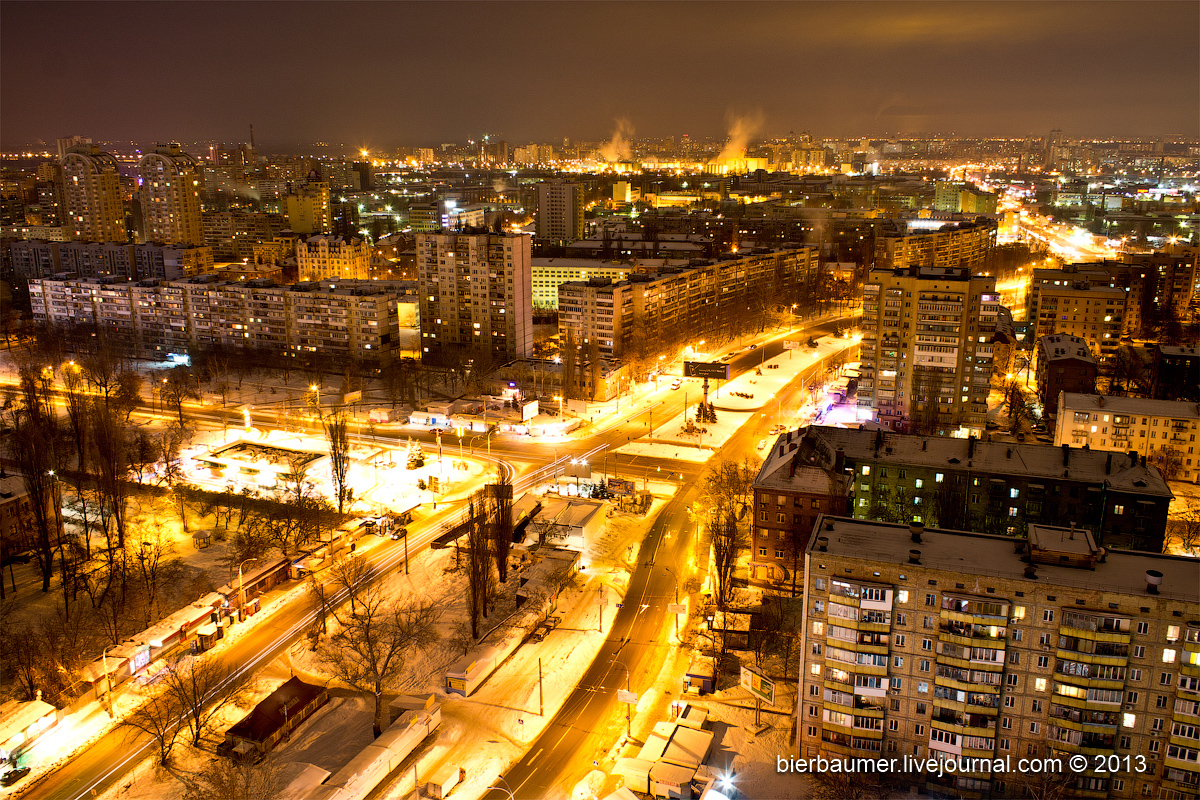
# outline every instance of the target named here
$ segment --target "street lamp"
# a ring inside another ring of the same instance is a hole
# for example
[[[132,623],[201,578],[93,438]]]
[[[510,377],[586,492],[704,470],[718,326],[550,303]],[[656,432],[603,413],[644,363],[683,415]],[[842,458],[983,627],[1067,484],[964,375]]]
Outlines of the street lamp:
[[[679,579],[677,575],[670,566],[664,565],[664,569],[671,575],[674,580],[675,586],[675,603],[677,607],[679,603]],[[679,619],[678,612],[675,613],[675,630],[676,640],[679,641]]]
[[[108,711],[110,718],[115,718],[111,696],[111,677],[107,665],[107,649],[114,646],[110,644],[105,646],[102,653],[103,667],[105,675],[106,693]]]
[[[630,671],[628,667],[624,662],[618,660],[614,660],[609,662],[614,665],[621,665],[625,670],[625,677],[627,698],[631,694],[630,685]],[[627,708],[627,712],[626,716],[627,722],[627,739],[631,739],[631,703],[626,702]]]
[[[563,398],[560,394],[553,397],[559,404],[559,416],[561,420],[563,413],[563,407],[562,409]]]

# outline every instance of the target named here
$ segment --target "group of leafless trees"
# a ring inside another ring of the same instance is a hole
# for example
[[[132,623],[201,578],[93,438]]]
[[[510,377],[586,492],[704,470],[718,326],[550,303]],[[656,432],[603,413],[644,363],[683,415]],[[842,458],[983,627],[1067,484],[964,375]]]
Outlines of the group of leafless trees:
[[[468,606],[471,641],[480,639],[480,624],[487,618],[494,605],[497,583],[506,583],[508,576],[508,559],[513,541],[513,488],[510,480],[504,475],[500,475],[496,482],[475,493],[468,502],[464,536],[466,540],[465,569],[468,581]]]
[[[125,726],[149,735],[155,743],[160,764],[167,765],[180,736],[186,736],[192,746],[199,746],[206,734],[210,733],[215,719],[226,706],[236,702],[240,695],[236,688],[229,685],[234,678],[227,666],[210,654],[196,656],[184,655],[162,669],[156,676],[155,683],[144,692],[143,701],[123,722]]]
[[[750,546],[750,531],[753,521],[753,483],[758,471],[757,465],[748,459],[738,462],[722,459],[706,475],[703,492],[708,514],[707,523],[715,567],[714,575],[716,582],[714,600],[718,608],[723,611],[727,609],[733,597],[733,580],[739,558]]]

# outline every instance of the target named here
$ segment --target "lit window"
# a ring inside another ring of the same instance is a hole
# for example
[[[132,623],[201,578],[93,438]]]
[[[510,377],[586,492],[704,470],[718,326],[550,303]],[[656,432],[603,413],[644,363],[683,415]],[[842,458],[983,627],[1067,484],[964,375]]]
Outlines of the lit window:
[[[1177,653],[1175,649],[1164,649],[1162,656],[1162,663],[1175,663]]]

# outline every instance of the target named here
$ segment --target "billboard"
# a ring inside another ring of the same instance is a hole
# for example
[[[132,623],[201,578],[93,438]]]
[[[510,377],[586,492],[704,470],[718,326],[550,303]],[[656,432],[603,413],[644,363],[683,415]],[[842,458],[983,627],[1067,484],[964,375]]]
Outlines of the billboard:
[[[539,412],[539,405],[537,400],[534,400],[522,405],[521,409],[522,413],[522,422],[526,422],[537,416]]]
[[[725,380],[729,380],[729,368],[728,364],[717,362],[684,362],[684,377],[690,377],[705,378]]]
[[[783,343],[784,349],[789,350],[797,350],[801,348],[801,342],[797,340],[785,340]]]
[[[742,665],[740,673],[739,685],[747,690],[755,697],[773,706],[775,698],[775,683]]]
[[[635,486],[634,481],[614,478],[609,478],[607,484],[608,492],[615,496],[633,496],[635,493]]]

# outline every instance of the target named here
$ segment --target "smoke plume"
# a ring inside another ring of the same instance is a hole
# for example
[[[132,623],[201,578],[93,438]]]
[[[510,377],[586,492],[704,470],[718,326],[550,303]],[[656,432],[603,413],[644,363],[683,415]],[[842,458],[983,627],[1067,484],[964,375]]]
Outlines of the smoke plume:
[[[599,151],[601,156],[609,163],[630,159],[632,155],[632,149],[629,139],[634,134],[634,128],[628,119],[616,119],[616,128],[610,140],[603,145]]]
[[[729,138],[716,160],[722,162],[743,159],[750,140],[762,127],[765,121],[763,113],[759,110],[746,115],[738,116],[731,113],[729,117],[730,123]]]

